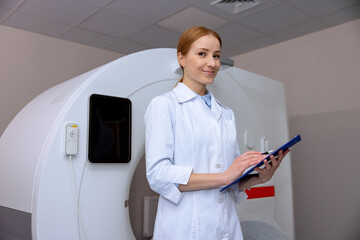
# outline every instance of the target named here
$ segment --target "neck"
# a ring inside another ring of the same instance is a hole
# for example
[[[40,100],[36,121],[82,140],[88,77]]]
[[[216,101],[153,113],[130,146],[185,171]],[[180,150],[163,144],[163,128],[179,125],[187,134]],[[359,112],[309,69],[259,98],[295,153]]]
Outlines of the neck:
[[[207,85],[203,84],[196,83],[192,81],[188,81],[184,78],[182,82],[186,85],[193,91],[198,94],[198,95],[203,96],[206,94],[206,86]]]

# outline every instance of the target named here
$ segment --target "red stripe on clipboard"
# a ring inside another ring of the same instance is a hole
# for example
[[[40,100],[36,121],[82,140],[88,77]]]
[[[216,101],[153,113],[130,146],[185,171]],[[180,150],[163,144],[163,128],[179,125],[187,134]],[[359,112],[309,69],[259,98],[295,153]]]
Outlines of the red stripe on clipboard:
[[[248,199],[254,199],[259,198],[274,197],[275,195],[275,191],[274,186],[266,186],[262,187],[253,187],[249,190],[245,190],[245,191],[248,196],[247,200]]]

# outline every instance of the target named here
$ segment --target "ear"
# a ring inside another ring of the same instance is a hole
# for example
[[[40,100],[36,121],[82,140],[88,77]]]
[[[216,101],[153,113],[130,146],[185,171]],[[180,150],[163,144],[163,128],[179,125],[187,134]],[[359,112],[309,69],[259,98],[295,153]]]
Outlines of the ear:
[[[177,54],[177,58],[179,63],[182,68],[183,68],[185,63],[183,55],[182,56],[181,52],[178,52]]]

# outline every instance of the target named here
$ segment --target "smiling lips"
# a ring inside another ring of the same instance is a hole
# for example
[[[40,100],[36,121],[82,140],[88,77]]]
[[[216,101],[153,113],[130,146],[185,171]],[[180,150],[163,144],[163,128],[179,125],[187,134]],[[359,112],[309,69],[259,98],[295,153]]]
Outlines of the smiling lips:
[[[211,75],[215,74],[215,71],[209,70],[202,70],[203,72],[209,75]]]

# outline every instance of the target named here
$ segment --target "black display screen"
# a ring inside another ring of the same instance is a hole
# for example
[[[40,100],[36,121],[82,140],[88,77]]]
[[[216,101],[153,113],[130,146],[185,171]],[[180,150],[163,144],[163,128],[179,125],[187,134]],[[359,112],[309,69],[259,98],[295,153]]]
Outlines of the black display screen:
[[[89,144],[88,153],[89,161],[93,163],[128,163],[131,159],[131,101],[126,98],[115,97],[95,94],[90,96],[89,127]]]

